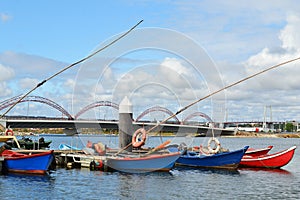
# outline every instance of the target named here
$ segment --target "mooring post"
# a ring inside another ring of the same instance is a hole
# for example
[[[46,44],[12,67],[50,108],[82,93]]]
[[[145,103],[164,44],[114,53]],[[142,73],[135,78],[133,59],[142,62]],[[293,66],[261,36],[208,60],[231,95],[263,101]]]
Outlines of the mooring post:
[[[132,105],[131,103],[127,97],[126,95],[123,100],[121,102],[119,106],[119,148],[123,149],[124,148],[127,146],[129,147],[123,150],[131,152],[132,150],[132,145],[129,145],[131,142],[133,131],[133,123],[132,125],[133,117]]]

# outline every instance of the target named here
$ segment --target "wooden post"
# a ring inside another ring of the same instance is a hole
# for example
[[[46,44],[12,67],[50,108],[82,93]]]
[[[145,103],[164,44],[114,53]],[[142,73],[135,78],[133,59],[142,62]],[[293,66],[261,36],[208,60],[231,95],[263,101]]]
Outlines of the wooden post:
[[[129,147],[123,150],[127,151],[132,152],[132,145],[128,145],[131,143],[133,131],[133,123],[132,125],[133,117],[132,105],[131,103],[127,97],[126,95],[123,100],[121,102],[119,106],[119,148],[123,149],[124,148],[127,146]]]

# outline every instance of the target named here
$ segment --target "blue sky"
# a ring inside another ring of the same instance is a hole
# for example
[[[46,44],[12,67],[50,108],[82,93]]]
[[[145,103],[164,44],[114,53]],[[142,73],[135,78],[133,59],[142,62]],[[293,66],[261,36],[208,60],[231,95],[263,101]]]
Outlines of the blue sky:
[[[122,55],[117,54],[111,65],[104,70],[103,66],[93,65],[92,61],[81,66],[77,66],[55,78],[33,93],[55,101],[74,114],[84,106],[96,100],[115,100],[119,103],[121,97],[115,98],[116,93],[132,96],[137,114],[155,105],[162,105],[175,112],[181,107],[223,85],[227,85],[244,77],[270,66],[299,56],[300,46],[299,34],[300,8],[296,1],[220,1],[216,0],[208,1],[130,1],[120,0],[108,2],[100,1],[39,1],[35,0],[21,1],[13,0],[7,1],[1,0],[0,5],[0,97],[1,101],[26,92],[36,84],[69,64],[82,58],[101,46],[102,42],[107,41],[127,30],[143,18],[144,21],[138,29],[162,29],[172,31],[185,36],[198,44],[212,61],[216,69],[210,72],[220,78],[219,85],[215,85],[209,75],[202,63],[194,63],[199,73],[196,77],[191,68],[181,55],[157,51],[161,45],[156,44],[156,51],[141,50]],[[225,115],[229,121],[250,120],[263,120],[264,106],[272,106],[272,120],[300,120],[298,75],[300,71],[299,61],[226,91],[226,106],[221,109],[229,112]],[[39,104],[30,104],[30,115],[60,115],[55,112],[48,113],[49,108]],[[214,102],[210,100],[201,103],[189,112],[198,111],[213,115]],[[154,40],[148,31],[143,38],[143,34],[131,35],[139,38],[125,38],[122,44],[132,41]],[[27,114],[21,105],[12,110],[11,114]],[[111,60],[110,56],[118,50],[112,49],[99,55]],[[171,66],[174,74],[168,78],[162,69]],[[180,42],[175,39],[170,44],[170,48],[180,47]],[[113,81],[109,85],[102,82],[104,75]],[[93,77],[94,82],[87,81],[88,74],[100,73]],[[194,49],[188,47],[191,42],[181,48],[190,50],[192,56]],[[165,38],[158,38],[152,43],[163,42]],[[180,76],[185,83],[178,85]],[[125,82],[132,76],[132,82]],[[103,65],[107,62],[97,60]],[[134,88],[123,88],[127,85]],[[82,94],[86,90],[89,94]],[[214,101],[219,101],[218,96]]]

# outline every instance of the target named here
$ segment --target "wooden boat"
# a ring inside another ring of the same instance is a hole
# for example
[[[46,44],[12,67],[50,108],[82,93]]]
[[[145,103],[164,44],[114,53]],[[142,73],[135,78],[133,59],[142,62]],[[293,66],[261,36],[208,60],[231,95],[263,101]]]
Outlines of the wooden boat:
[[[202,168],[210,168],[231,169],[237,169],[241,160],[248,148],[248,145],[243,148],[238,150],[218,153],[207,155],[192,151],[187,151],[182,155],[179,158],[176,162],[176,165],[180,166],[184,166]]]
[[[33,154],[30,155],[16,152],[11,150],[4,150],[0,155],[0,156],[4,157],[3,169],[8,172],[18,173],[33,174],[41,174],[41,175],[46,173],[54,157],[53,153],[53,149],[45,152]]]
[[[244,156],[241,161],[239,167],[248,167],[267,168],[280,168],[286,165],[292,160],[296,147],[297,146],[294,146],[290,148],[273,154],[267,154],[259,156]]]
[[[245,156],[259,156],[267,154],[273,147],[274,146],[267,146],[269,147],[259,149],[251,148],[247,148],[249,149],[245,152]]]
[[[21,173],[30,174],[45,174],[54,158],[53,151],[54,150],[52,150],[41,152],[41,150],[32,150],[30,151],[30,155],[28,154],[19,153],[15,151],[6,149],[11,147],[6,144],[9,141],[14,142],[17,148],[19,149],[21,148],[18,142],[16,137],[11,135],[6,135],[8,136],[0,136],[0,143],[2,143],[0,154],[0,157],[4,158],[3,165],[3,169],[4,173],[7,172]]]
[[[128,173],[142,173],[156,171],[170,171],[173,167],[175,163],[175,162],[180,156],[180,152],[172,152],[174,153],[153,154],[147,155],[143,155],[136,157],[132,157],[128,156],[124,157],[119,156],[117,157],[108,157],[107,160],[107,166],[115,170]]]

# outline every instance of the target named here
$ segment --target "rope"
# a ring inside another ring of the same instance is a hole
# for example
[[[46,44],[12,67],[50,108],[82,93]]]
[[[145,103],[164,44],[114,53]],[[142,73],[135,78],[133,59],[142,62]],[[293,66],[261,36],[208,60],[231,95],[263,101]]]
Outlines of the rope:
[[[48,81],[58,75],[70,68],[71,68],[76,65],[85,61],[102,51],[115,43],[127,35],[140,24],[144,21],[142,20],[135,25],[119,37],[114,40],[108,44],[103,47],[80,60],[75,62],[64,68],[58,72],[46,79],[39,83],[33,88],[29,91],[17,101],[5,112],[0,116],[0,118],[2,118],[10,111],[14,108],[16,104],[20,103],[22,100],[39,87],[41,86]]]

